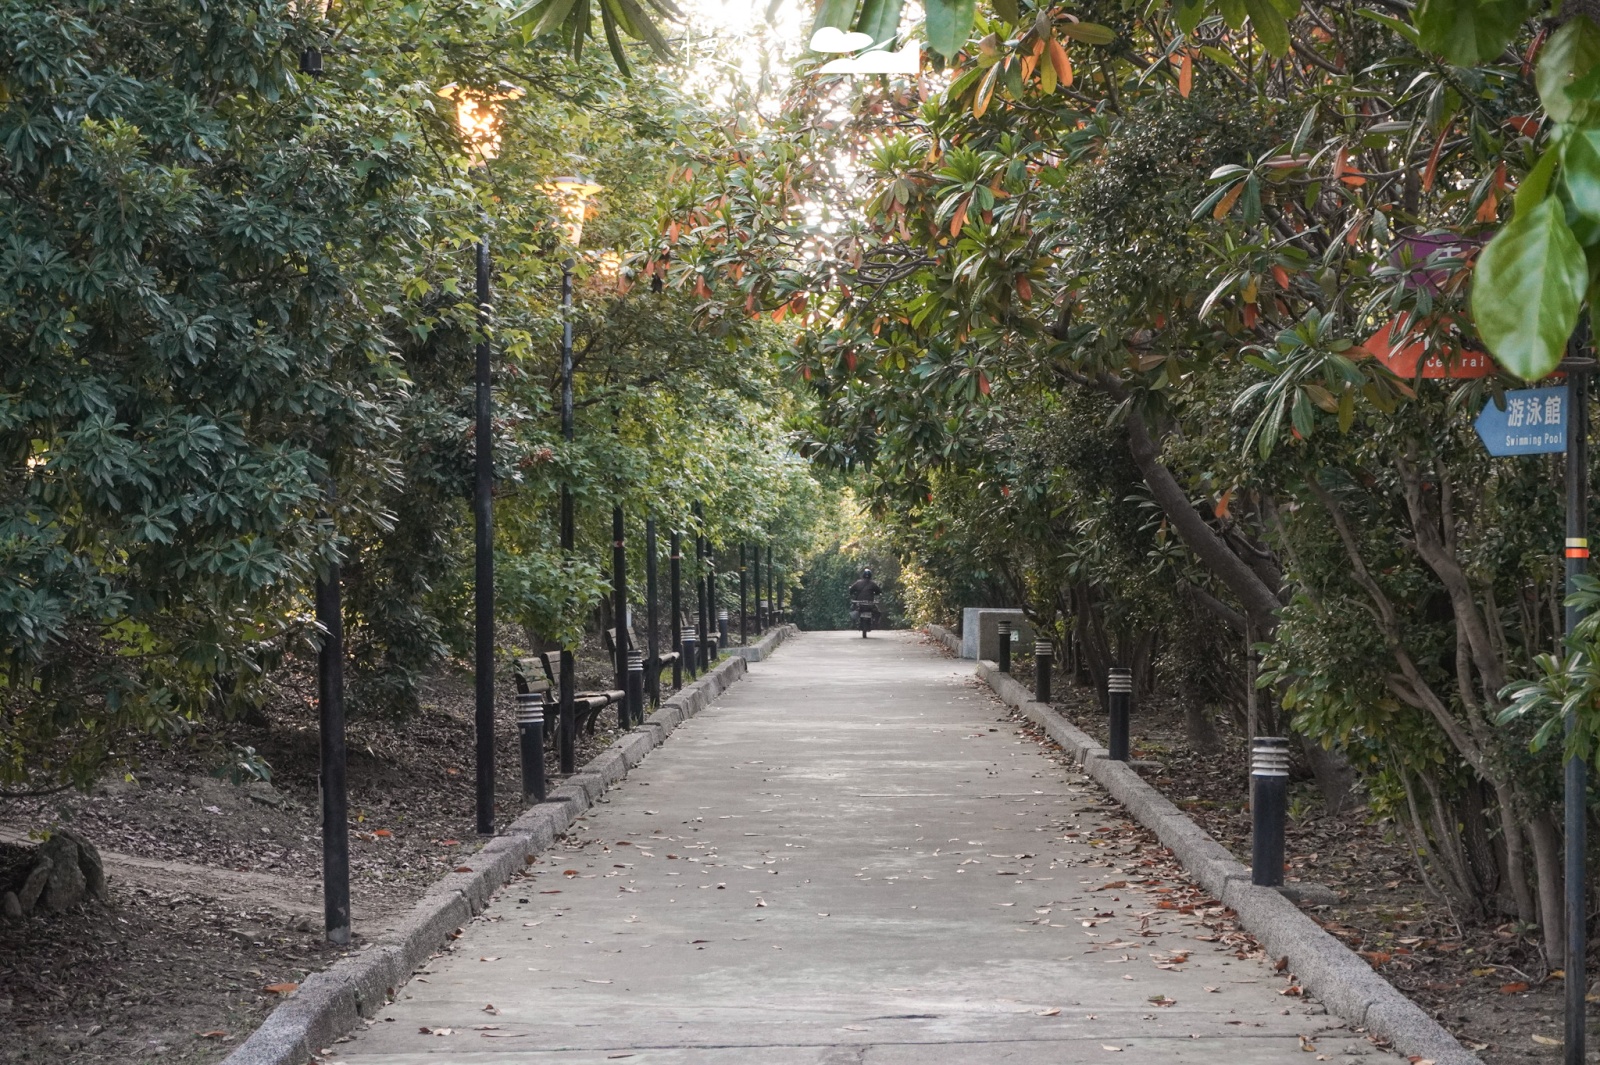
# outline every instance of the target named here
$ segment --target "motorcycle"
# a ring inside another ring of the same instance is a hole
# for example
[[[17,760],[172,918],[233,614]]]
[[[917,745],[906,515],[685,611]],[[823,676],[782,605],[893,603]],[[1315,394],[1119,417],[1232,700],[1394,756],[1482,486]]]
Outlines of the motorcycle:
[[[867,637],[868,632],[873,626],[877,612],[876,603],[872,601],[852,600],[851,605],[851,613],[852,621],[859,629],[863,638]]]

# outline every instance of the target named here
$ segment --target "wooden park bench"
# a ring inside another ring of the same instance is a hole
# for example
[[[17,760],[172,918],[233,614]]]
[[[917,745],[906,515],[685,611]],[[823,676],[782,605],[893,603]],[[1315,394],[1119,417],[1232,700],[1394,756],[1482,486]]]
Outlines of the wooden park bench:
[[[554,744],[560,731],[558,710],[559,702],[559,689],[551,663],[551,651],[539,651],[534,653],[541,666],[544,678],[530,680],[525,669],[525,660],[519,657],[513,659],[514,681],[519,694],[544,693],[546,697],[546,736],[549,743]],[[590,735],[594,733],[596,722],[602,710],[623,701],[625,693],[619,690],[598,690],[574,693],[574,705],[576,729]]]
[[[659,693],[661,672],[678,661],[681,653],[667,650],[658,652],[653,661],[647,659],[645,663],[646,671],[646,691]],[[645,649],[638,635],[630,625],[626,630],[627,642],[622,652]],[[606,650],[614,656],[618,654],[616,643],[616,628],[612,627],[604,630],[603,641]]]

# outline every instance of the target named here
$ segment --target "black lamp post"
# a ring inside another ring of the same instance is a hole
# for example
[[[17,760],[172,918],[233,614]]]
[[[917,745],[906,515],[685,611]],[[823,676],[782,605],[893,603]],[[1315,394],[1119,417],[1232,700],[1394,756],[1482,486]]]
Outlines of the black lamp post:
[[[492,353],[488,335],[490,319],[490,258],[487,232],[476,246],[476,300],[480,338],[475,350],[475,471],[473,503],[475,554],[475,758],[477,831],[482,835],[494,833],[494,620],[495,614],[492,511],[493,469],[492,411]],[[521,88],[504,82],[488,89],[449,84],[439,94],[455,101],[458,130],[468,152],[485,170],[500,151],[504,103],[524,95]]]
[[[576,772],[575,660],[571,648],[563,647],[559,653],[558,696],[558,760],[561,774]],[[569,444],[574,440],[572,289],[574,259],[568,258],[562,261],[561,417],[563,440]],[[584,216],[589,198],[600,190],[600,186],[575,175],[555,178],[545,187],[562,213],[570,250],[576,252],[581,243]],[[559,536],[563,556],[569,558],[575,548],[575,523],[570,485],[563,483],[560,491]]]

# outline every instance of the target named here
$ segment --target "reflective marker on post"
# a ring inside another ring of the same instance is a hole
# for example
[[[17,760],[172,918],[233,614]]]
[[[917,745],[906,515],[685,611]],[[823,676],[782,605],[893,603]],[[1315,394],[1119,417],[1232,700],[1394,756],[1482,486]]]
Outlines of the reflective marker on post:
[[[619,717],[623,728],[643,724],[644,676],[643,652],[636,650],[627,651],[626,668],[626,694]]]
[[[1130,757],[1130,706],[1133,687],[1132,670],[1113,666],[1109,671],[1107,684],[1109,717],[1109,758],[1127,763]]]
[[[1285,834],[1289,759],[1288,739],[1280,737],[1256,737],[1253,742],[1251,775],[1252,837],[1252,883],[1259,886],[1277,887],[1284,883]]]
[[[544,758],[544,694],[539,692],[517,694],[517,699],[521,765],[522,788],[525,800],[544,802],[546,795],[546,780]]]
[[[1009,673],[1011,665],[1011,624],[1009,620],[1002,619],[998,623],[998,638],[997,661],[998,670],[1003,673]]]
[[[1035,646],[1035,700],[1041,703],[1049,703],[1051,698],[1051,671],[1053,651],[1051,643],[1046,640],[1038,640]]]

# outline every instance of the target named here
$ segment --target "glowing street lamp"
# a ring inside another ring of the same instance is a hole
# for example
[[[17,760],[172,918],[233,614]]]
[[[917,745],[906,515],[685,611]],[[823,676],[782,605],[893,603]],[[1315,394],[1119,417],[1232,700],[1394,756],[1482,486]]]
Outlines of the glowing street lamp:
[[[573,255],[580,247],[585,217],[589,203],[603,187],[583,177],[569,175],[556,178],[542,186],[562,215],[568,248]],[[561,410],[563,439],[570,444],[574,438],[573,340],[571,317],[573,258],[563,258],[561,298],[563,324],[561,350]],[[575,662],[571,649],[563,647],[559,656],[559,765],[563,775],[576,771],[575,729]],[[560,543],[563,554],[568,557],[575,548],[574,508],[570,485],[562,483],[560,499]],[[617,620],[618,646],[626,627],[625,618]]]
[[[492,87],[472,87],[451,83],[438,90],[439,95],[454,101],[456,109],[456,123],[459,133],[469,152],[482,166],[498,157],[502,142],[501,132],[503,123],[505,102],[521,98],[525,93],[522,87],[503,81]]]
[[[494,647],[495,609],[492,512],[493,466],[492,411],[492,356],[488,335],[490,312],[490,254],[486,234],[476,248],[476,298],[480,339],[475,351],[475,480],[473,500],[475,541],[474,620],[476,821],[479,834],[494,834],[495,756],[494,727]],[[451,83],[438,90],[440,95],[455,102],[457,128],[470,155],[484,167],[500,153],[505,102],[521,97],[525,91],[508,81],[487,87],[474,87]]]
[[[555,203],[562,216],[568,246],[574,253],[580,248],[585,218],[589,203],[604,187],[576,174],[554,178],[541,187]]]

